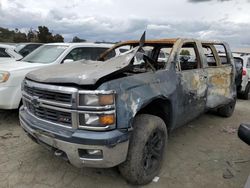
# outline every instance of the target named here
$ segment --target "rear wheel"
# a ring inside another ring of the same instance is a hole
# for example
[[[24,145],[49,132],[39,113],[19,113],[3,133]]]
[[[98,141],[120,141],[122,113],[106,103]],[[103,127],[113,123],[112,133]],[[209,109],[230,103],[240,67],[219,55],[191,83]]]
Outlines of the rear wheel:
[[[243,99],[248,100],[249,98],[250,84],[248,83],[245,90],[241,95]]]
[[[228,104],[224,106],[219,108],[218,110],[218,114],[223,117],[228,117],[232,116],[232,115],[234,111],[236,102],[236,98],[234,98],[234,100]]]
[[[142,114],[136,117],[133,125],[134,131],[133,129],[133,134],[130,140],[129,150],[128,153],[127,160],[119,166],[119,169],[124,178],[130,183],[138,185],[142,185],[151,182],[154,177],[158,174],[161,166],[164,154],[164,150],[167,142],[167,129],[165,124],[163,120],[157,116]]]

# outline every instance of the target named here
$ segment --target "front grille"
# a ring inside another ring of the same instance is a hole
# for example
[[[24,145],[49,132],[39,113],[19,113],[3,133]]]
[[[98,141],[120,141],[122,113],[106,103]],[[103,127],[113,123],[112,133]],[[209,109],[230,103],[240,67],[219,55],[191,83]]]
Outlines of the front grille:
[[[41,99],[53,101],[58,102],[67,103],[71,103],[71,94],[64,93],[54,92],[51,91],[38,89],[39,88],[29,87],[28,85],[24,85],[24,91],[31,96],[35,96],[40,98]]]
[[[72,124],[72,122],[71,113],[63,112],[51,109],[46,108],[39,106],[37,107],[30,103],[31,102],[25,101],[24,100],[25,105],[30,113],[31,113],[35,116],[44,120],[48,120],[48,121],[67,126],[71,126]]]

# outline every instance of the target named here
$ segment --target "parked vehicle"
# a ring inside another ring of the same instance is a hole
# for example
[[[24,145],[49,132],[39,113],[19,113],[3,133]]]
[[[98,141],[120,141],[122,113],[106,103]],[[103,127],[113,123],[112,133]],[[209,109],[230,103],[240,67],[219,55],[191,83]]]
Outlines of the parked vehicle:
[[[242,123],[239,128],[238,130],[238,134],[239,138],[247,144],[250,145],[250,124],[244,124]]]
[[[17,45],[15,49],[16,52],[20,54],[24,57],[26,56],[36,49],[42,45],[44,44],[41,43],[21,43],[17,44]]]
[[[53,43],[51,44],[46,44],[40,47],[19,61],[6,61],[0,64],[0,109],[16,109],[20,106],[21,102],[21,84],[26,74],[32,70],[47,66],[51,66],[56,64],[71,63],[71,62],[83,59],[94,60],[103,52],[113,45],[107,44],[83,43]],[[117,54],[111,54],[114,56]],[[66,74],[61,72],[60,74]]]
[[[239,97],[247,100],[248,98],[249,100],[250,83],[250,55],[246,55],[241,53],[233,53],[234,58],[239,62],[243,62],[242,79],[242,81],[240,85],[237,89],[237,92]]]
[[[17,60],[17,59],[21,59],[22,57],[22,56],[13,50],[16,48],[12,45],[0,44],[0,63],[5,62],[3,61],[7,61],[12,59]]]
[[[235,73],[232,55],[228,45],[223,42],[214,42],[200,41],[193,39],[165,39],[144,41],[142,36],[141,41],[129,41],[118,44],[104,53],[99,60],[104,61],[84,61],[45,68],[28,73],[23,83],[22,95],[24,104],[20,109],[19,117],[22,127],[33,140],[51,149],[56,156],[60,156],[68,161],[76,167],[94,167],[101,168],[119,165],[120,172],[127,181],[133,184],[145,184],[151,182],[160,170],[169,133],[174,129],[192,120],[204,112],[210,110],[216,110],[219,115],[229,118],[233,113],[236,101]],[[118,48],[129,45],[132,49],[114,58],[107,58]],[[226,48],[226,62],[222,64],[215,46]],[[210,49],[214,59],[213,67],[208,64],[203,48]],[[190,58],[180,58],[181,50],[189,50]],[[168,54],[166,64],[159,56],[160,52]],[[145,53],[145,49],[151,49],[151,53]]]

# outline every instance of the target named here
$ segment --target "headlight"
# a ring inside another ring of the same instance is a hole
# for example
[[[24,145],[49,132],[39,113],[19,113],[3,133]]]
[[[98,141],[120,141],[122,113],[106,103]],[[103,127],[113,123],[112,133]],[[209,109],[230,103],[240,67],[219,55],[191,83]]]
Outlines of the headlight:
[[[0,71],[0,83],[6,82],[9,78],[10,74],[9,72],[5,71]]]
[[[84,114],[79,114],[79,128],[89,128],[104,129],[108,128],[106,129],[114,128],[116,120],[116,118],[115,113],[105,114],[90,114],[86,113]]]
[[[113,105],[115,100],[115,96],[114,93],[109,93],[111,94],[80,94],[79,97],[79,106],[102,106]]]
[[[114,129],[116,124],[115,100],[115,91],[110,90],[110,91],[97,90],[95,91],[79,91],[79,96],[78,107],[82,109],[87,109],[91,111],[87,111],[83,112],[79,112],[79,128],[86,129],[97,130],[101,130]]]

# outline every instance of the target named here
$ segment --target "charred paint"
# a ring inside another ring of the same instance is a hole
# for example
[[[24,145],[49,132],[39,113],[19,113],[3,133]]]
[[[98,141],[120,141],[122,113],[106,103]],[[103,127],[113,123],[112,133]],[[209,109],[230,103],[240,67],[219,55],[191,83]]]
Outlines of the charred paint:
[[[191,39],[163,39],[157,40],[145,41],[144,45],[151,45],[155,47],[172,45],[172,49],[167,62],[163,68],[153,70],[143,67],[137,72],[132,63],[135,56],[140,48],[136,48],[127,54],[102,62],[96,62],[84,61],[76,63],[72,65],[58,66],[41,70],[28,74],[29,79],[44,83],[65,84],[76,84],[79,88],[83,89],[91,84],[98,90],[116,90],[116,96],[117,127],[122,129],[131,127],[135,116],[148,106],[157,101],[157,105],[153,105],[153,109],[147,109],[147,112],[154,114],[157,113],[162,114],[161,110],[165,110],[167,118],[171,119],[169,127],[171,129],[181,125],[194,118],[206,110],[220,106],[229,102],[235,97],[234,76],[234,68],[228,45],[223,43],[226,46],[229,58],[231,61],[229,66],[223,66],[214,68],[208,67],[206,60],[205,54],[203,54],[202,46],[200,41]],[[192,42],[196,44],[198,48],[198,54],[202,66],[197,69],[182,71],[178,70],[179,60],[178,55],[182,46],[185,42]],[[103,54],[101,59],[106,59],[105,56],[111,51],[123,45],[130,45],[134,47],[139,46],[139,41],[129,41],[118,44]],[[203,42],[207,44],[221,44],[221,42],[216,42]],[[166,102],[168,110],[164,109],[165,102]],[[155,63],[158,60],[154,59]]]

